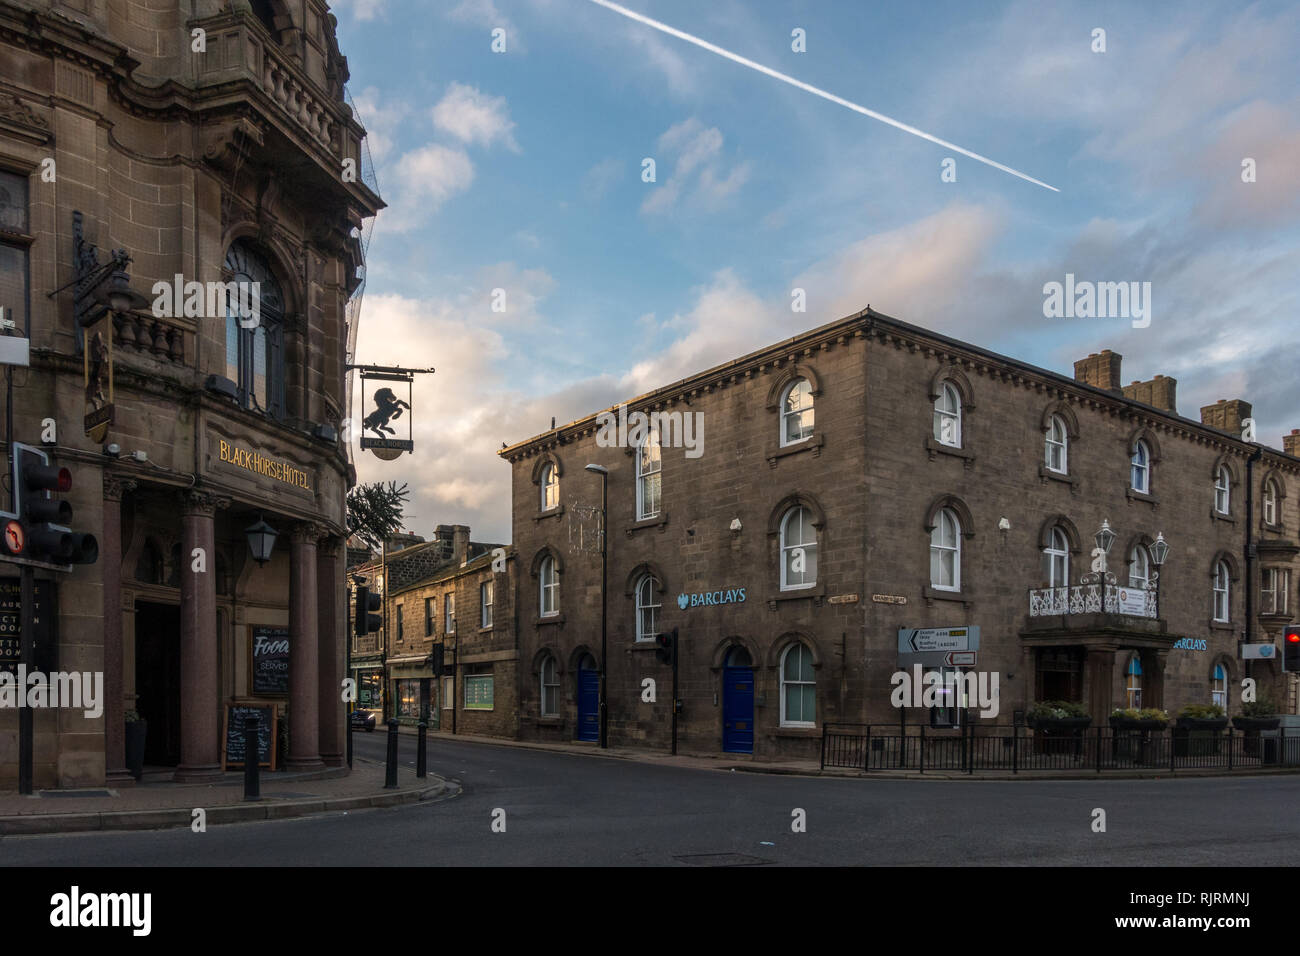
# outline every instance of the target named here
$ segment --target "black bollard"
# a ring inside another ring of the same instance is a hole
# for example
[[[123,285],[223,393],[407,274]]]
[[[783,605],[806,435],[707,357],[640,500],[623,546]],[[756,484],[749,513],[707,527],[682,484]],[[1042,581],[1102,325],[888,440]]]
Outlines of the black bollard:
[[[397,789],[398,730],[398,721],[393,717],[388,723],[388,739],[385,789]]]
[[[417,759],[417,765],[416,774],[417,778],[424,779],[427,775],[426,739],[428,723],[422,719],[418,724]]]
[[[244,726],[244,797],[245,801],[255,801],[260,799],[259,759],[260,755],[258,735],[259,718],[255,716],[245,717]]]

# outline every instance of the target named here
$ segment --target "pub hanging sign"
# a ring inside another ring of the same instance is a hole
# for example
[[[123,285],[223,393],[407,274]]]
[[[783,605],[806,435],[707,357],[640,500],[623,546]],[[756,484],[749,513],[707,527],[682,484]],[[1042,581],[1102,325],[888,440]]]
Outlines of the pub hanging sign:
[[[371,450],[381,460],[392,461],[404,453],[413,452],[412,427],[412,384],[415,374],[435,371],[431,369],[403,369],[399,367],[367,366],[351,366],[360,370],[361,387],[363,398],[369,393],[374,406],[362,420],[361,450]],[[391,387],[383,386],[370,393],[369,381],[406,383],[406,397],[404,401]],[[404,419],[404,429],[393,425],[400,419]],[[399,437],[399,430],[406,432],[404,437]]]

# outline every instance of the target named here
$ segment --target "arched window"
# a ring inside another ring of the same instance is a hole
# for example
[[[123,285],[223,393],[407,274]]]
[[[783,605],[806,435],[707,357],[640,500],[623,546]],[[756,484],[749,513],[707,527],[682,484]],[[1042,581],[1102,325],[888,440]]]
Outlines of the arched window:
[[[815,726],[815,677],[812,654],[803,643],[794,643],[783,652],[781,667],[781,726]]]
[[[1227,708],[1227,677],[1225,668],[1220,664],[1216,664],[1213,669],[1211,683],[1211,700],[1212,704],[1222,707],[1226,714]]]
[[[1068,437],[1065,424],[1059,416],[1052,416],[1049,428],[1046,434],[1046,445],[1045,449],[1046,467],[1054,472],[1063,474],[1067,473],[1067,455]]]
[[[1133,588],[1139,588],[1148,589],[1150,582],[1150,560],[1149,553],[1144,545],[1136,545],[1130,555],[1129,568],[1129,586]]]
[[[1150,452],[1145,442],[1139,441],[1136,445],[1131,460],[1131,486],[1133,490],[1145,494],[1150,494]]]
[[[552,717],[559,716],[559,687],[558,666],[556,658],[551,654],[547,654],[542,663],[540,671],[540,716],[545,717]]]
[[[813,587],[816,583],[817,559],[817,540],[811,511],[801,506],[796,506],[786,513],[780,527],[781,575],[780,585],[782,590],[789,590]]]
[[[960,545],[960,524],[956,515],[950,510],[946,508],[939,512],[936,523],[931,533],[930,552],[931,586],[939,590],[960,591],[961,562]]]
[[[1213,583],[1214,620],[1218,622],[1228,622],[1230,618],[1230,584],[1229,571],[1226,561],[1217,561],[1215,568]]]
[[[781,430],[780,445],[784,446],[799,443],[812,436],[814,425],[814,402],[811,385],[807,379],[799,378],[792,382],[783,392],[781,402]]]
[[[949,382],[944,382],[941,386],[934,408],[934,438],[946,446],[961,447],[961,410],[960,397],[956,388]]]
[[[636,641],[652,641],[658,632],[658,618],[661,606],[658,594],[658,582],[652,575],[646,574],[638,582],[635,593],[636,605]]]
[[[548,463],[542,469],[540,484],[540,492],[541,498],[540,511],[548,511],[557,507],[559,503],[559,485],[558,474],[554,464]]]
[[[657,432],[651,432],[643,441],[637,451],[637,516],[638,520],[656,517],[659,512],[661,500],[661,449]]]
[[[1269,525],[1278,525],[1278,487],[1274,480],[1270,479],[1265,482],[1262,505],[1264,522]]]
[[[281,289],[265,257],[241,239],[232,243],[225,257],[223,275],[227,290],[225,306],[226,336],[226,376],[237,385],[239,400],[242,406],[279,418],[285,417],[284,304]]]
[[[548,555],[542,562],[539,571],[539,583],[540,587],[539,606],[543,617],[555,615],[559,613],[559,584],[555,566],[554,558]]]
[[[1230,477],[1227,467],[1221,466],[1218,470],[1215,485],[1215,511],[1221,514],[1228,514],[1230,507]]]
[[[1142,708],[1142,668],[1138,654],[1133,654],[1130,658],[1126,670],[1126,687],[1127,707],[1138,709]]]
[[[1048,545],[1043,549],[1045,574],[1048,580],[1049,587],[1068,587],[1070,553],[1068,543],[1068,539],[1063,529],[1054,526],[1050,533]]]

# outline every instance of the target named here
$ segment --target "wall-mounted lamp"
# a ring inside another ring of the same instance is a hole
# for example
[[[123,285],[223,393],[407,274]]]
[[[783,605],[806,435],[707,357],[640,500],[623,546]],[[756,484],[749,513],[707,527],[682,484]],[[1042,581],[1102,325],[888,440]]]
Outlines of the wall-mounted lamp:
[[[244,530],[245,531],[253,558],[262,566],[270,559],[278,533],[259,515],[258,521]]]

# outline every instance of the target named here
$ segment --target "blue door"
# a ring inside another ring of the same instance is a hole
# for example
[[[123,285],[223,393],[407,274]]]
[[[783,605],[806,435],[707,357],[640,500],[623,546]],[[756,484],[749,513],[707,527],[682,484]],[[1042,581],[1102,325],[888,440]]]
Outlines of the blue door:
[[[578,670],[578,716],[577,739],[584,741],[597,741],[599,737],[599,674],[597,670],[584,668]]]
[[[725,666],[723,670],[723,751],[737,753],[753,753],[754,731],[754,674],[752,668]]]

